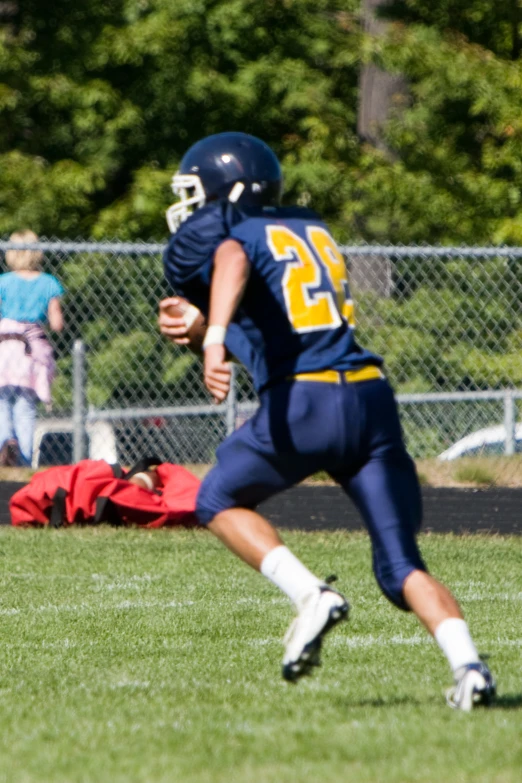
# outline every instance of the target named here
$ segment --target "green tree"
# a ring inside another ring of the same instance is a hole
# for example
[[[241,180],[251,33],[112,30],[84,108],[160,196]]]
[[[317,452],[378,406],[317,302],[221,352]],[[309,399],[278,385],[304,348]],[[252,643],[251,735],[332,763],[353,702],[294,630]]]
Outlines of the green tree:
[[[396,20],[385,39],[366,39],[362,50],[363,58],[374,61],[387,70],[404,74],[410,86],[411,106],[388,121],[385,138],[397,157],[391,161],[365,144],[354,172],[358,196],[344,204],[345,223],[359,226],[364,237],[388,242],[481,243],[502,242],[518,244],[522,241],[522,197],[521,193],[522,127],[520,120],[522,105],[522,64],[520,60],[518,3],[497,4],[486,0],[463,4],[450,0],[435,4],[417,0],[396,3],[389,13]]]
[[[63,2],[29,2],[20,7],[15,23],[2,32],[0,110],[9,133],[0,139],[2,232],[27,223],[44,234],[71,235],[79,233],[121,237],[165,235],[162,213],[168,204],[168,181],[185,149],[203,135],[237,128],[263,137],[273,144],[283,160],[290,198],[313,199],[316,206],[334,215],[345,188],[347,163],[356,159],[355,104],[359,31],[355,16],[357,0],[269,0],[263,4],[248,0],[134,0],[103,3],[91,0],[75,8]]]
[[[0,183],[0,232],[27,225],[45,234],[68,235],[89,231],[95,210],[104,202],[112,200],[114,183],[125,169],[125,149],[140,123],[139,112],[112,81],[87,65],[92,47],[106,24],[121,18],[122,3],[117,0],[106,2],[94,0],[78,5],[61,0],[52,3],[29,0],[19,4],[10,24],[4,25],[0,33],[0,163],[2,173]]]
[[[360,0],[106,0],[89,0],[77,5],[64,0],[31,0],[14,5],[14,13],[0,31],[0,233],[27,225],[48,236],[165,237],[163,213],[169,202],[169,180],[185,150],[201,136],[229,129],[241,129],[265,138],[282,158],[288,199],[309,203],[325,215],[341,239],[395,242],[522,242],[520,12],[516,0],[500,4],[487,0],[458,1],[397,0],[384,9],[391,22],[385,36],[372,37],[361,33]],[[357,94],[361,64],[369,62],[406,78],[411,103],[382,129],[384,144],[395,152],[392,159],[357,137]]]

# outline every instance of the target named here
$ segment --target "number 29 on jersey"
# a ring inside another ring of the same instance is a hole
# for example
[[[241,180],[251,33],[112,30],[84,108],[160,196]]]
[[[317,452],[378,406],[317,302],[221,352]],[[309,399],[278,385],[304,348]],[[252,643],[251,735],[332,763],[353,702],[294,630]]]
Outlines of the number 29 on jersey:
[[[306,227],[306,240],[287,227],[278,225],[267,225],[266,230],[267,244],[275,260],[287,262],[282,282],[284,296],[288,317],[294,330],[300,333],[337,328],[345,321],[352,329],[355,325],[353,302],[350,297],[344,260],[333,239],[327,230],[321,226],[311,225]]]

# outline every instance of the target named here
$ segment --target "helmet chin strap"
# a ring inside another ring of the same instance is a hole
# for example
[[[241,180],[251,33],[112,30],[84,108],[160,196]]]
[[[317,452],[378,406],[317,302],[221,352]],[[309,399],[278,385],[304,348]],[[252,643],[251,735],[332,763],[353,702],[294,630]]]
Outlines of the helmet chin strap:
[[[241,182],[236,182],[232,188],[230,192],[228,197],[228,201],[232,203],[236,203],[238,201],[245,189],[245,185]]]

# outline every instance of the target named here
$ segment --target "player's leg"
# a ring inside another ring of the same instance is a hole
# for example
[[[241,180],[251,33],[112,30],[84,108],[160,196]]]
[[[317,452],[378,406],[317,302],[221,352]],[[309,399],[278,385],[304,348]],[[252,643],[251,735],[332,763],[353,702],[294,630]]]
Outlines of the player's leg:
[[[291,599],[297,610],[297,616],[285,640],[286,648],[283,663],[283,676],[289,680],[296,680],[318,663],[323,635],[348,614],[348,605],[344,598],[311,572],[284,544],[276,531],[268,521],[252,509],[261,501],[299,481],[316,468],[309,455],[300,453],[286,438],[284,430],[289,424],[287,416],[283,427],[279,427],[270,414],[270,403],[257,416],[228,438],[217,451],[217,465],[206,477],[198,494],[197,509],[199,520],[235,554],[270,580]],[[310,411],[308,405],[297,407],[299,412],[290,418],[290,428]],[[287,403],[276,389],[269,397],[278,397],[277,418]],[[278,440],[277,448],[274,443],[273,432]]]
[[[266,519],[254,511],[243,508],[231,508],[217,514],[208,525],[209,530],[215,535],[232,551],[244,561],[260,572],[289,597],[298,612],[285,637],[285,651],[282,670],[284,678],[290,681],[296,681],[313,667],[320,664],[320,654],[323,638],[337,623],[348,616],[349,607],[343,596],[313,574],[283,543],[277,532]]]
[[[469,711],[476,702],[488,703],[494,693],[494,684],[487,668],[481,661],[458,603],[449,590],[426,571],[415,540],[418,524],[417,482],[413,466],[400,461],[400,454],[389,463],[378,460],[368,463],[350,483],[348,491],[364,518],[372,539],[374,569],[377,580],[385,595],[399,608],[413,611],[436,640],[449,663],[455,678],[455,686],[448,694],[448,702],[453,706]]]
[[[371,536],[374,571],[380,587],[389,600],[401,609],[412,610],[435,638],[453,670],[457,683],[452,705],[469,710],[474,700],[487,702],[494,692],[494,684],[487,668],[481,662],[458,603],[448,589],[427,572],[417,545],[416,535],[420,527],[422,514],[420,490],[414,465],[404,449],[395,402],[387,384],[358,389],[366,427],[365,433],[371,456],[356,475],[339,479],[361,513]]]
[[[416,536],[421,520],[421,500],[414,465],[404,452],[390,452],[388,459],[371,460],[352,478],[344,485],[363,517],[371,537],[375,575],[382,590],[389,600],[403,610],[411,609],[432,635],[443,621],[450,618],[463,618],[460,609],[450,591],[427,572],[418,548]]]
[[[447,691],[447,701],[450,706],[469,712],[476,704],[489,704],[495,695],[496,686],[488,667],[481,661],[467,624],[455,598],[447,588],[426,572],[414,571],[404,580],[403,595],[406,603],[435,639],[446,657],[454,675],[455,685]]]
[[[462,620],[463,616],[460,608],[455,598],[448,589],[427,572],[414,569],[404,580],[402,591],[405,602],[416,615],[431,635],[435,636],[437,628],[446,620],[450,618]]]
[[[266,556],[275,548],[283,546],[283,542],[275,528],[264,517],[252,510],[244,508],[231,508],[217,514],[206,527],[218,538],[236,555],[253,568],[259,571]]]

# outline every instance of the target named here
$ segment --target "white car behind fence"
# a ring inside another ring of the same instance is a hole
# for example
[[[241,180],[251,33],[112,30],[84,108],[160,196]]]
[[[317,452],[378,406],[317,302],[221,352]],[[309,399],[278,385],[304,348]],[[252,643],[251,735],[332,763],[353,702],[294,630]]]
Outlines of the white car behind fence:
[[[504,425],[498,425],[481,429],[466,436],[458,441],[439,455],[438,459],[442,461],[450,461],[462,456],[486,456],[501,455],[505,453],[506,433],[506,429]],[[514,451],[517,453],[522,453],[522,422],[515,425],[514,440]]]

